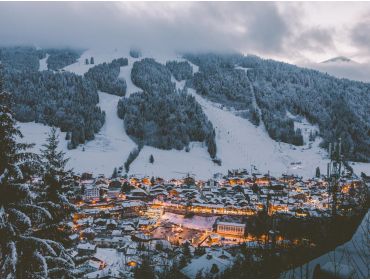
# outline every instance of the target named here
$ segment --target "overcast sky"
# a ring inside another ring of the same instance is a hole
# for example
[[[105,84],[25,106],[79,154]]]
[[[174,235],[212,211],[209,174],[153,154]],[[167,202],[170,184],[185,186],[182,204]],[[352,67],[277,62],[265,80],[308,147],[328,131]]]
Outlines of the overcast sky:
[[[235,50],[245,53],[250,53],[295,63],[317,62],[340,55],[349,57],[359,62],[368,62],[370,58],[370,3],[356,3],[330,2],[326,3],[266,2],[175,2],[34,2],[0,2],[0,44],[30,44],[40,46],[63,46],[112,48],[135,45],[143,48],[168,49],[181,51],[214,50]]]

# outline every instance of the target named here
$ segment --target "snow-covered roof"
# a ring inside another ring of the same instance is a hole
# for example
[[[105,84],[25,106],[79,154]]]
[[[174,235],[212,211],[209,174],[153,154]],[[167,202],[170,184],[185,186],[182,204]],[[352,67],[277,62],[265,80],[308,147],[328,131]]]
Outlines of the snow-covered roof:
[[[217,277],[218,276],[233,264],[233,260],[230,254],[222,250],[216,251],[212,250],[198,258],[193,258],[190,264],[189,264],[180,271],[189,278],[195,279],[197,275],[201,270],[203,278],[207,274],[211,273],[212,266],[216,265],[219,271],[212,276]]]
[[[92,251],[96,249],[96,245],[88,243],[80,243],[77,245],[77,249],[82,250],[92,250]]]
[[[128,207],[126,208],[133,207],[138,207],[147,205],[142,201],[138,201],[136,200],[134,201],[123,201],[122,203],[122,207],[125,207],[123,208]]]
[[[218,221],[217,224],[218,225],[234,226],[244,227],[246,225],[244,224],[232,222],[228,222]]]

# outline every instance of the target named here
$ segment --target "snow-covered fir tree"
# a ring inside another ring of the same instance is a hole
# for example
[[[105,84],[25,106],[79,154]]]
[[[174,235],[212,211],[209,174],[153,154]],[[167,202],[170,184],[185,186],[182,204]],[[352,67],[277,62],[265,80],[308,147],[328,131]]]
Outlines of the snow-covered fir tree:
[[[52,219],[52,217],[48,210],[35,204],[34,199],[35,195],[32,191],[30,180],[31,171],[38,165],[36,155],[26,151],[31,145],[16,142],[22,135],[16,126],[11,109],[11,95],[3,91],[2,68],[0,63],[0,181],[0,278],[50,278],[54,276],[58,277],[53,270],[61,267],[67,271],[74,267],[73,261],[66,253],[62,245],[52,240],[35,237],[35,230],[42,224]]]
[[[38,196],[37,200],[39,205],[46,208],[53,218],[48,223],[44,223],[37,233],[41,237],[53,239],[65,245],[68,245],[68,236],[70,232],[69,229],[64,226],[64,223],[75,210],[75,206],[69,202],[68,197],[73,196],[73,183],[71,170],[65,169],[69,158],[65,158],[65,153],[58,150],[58,143],[59,145],[57,130],[53,127],[50,132],[41,152],[41,160],[43,184],[38,190]]]

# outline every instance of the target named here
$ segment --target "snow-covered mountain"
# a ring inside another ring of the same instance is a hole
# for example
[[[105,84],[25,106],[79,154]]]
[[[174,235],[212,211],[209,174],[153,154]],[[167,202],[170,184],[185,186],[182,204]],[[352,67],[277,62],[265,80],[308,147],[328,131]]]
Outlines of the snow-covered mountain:
[[[340,57],[335,57],[331,59],[326,60],[319,63],[305,63],[300,66],[314,69],[334,76],[340,78],[345,78],[358,81],[369,82],[370,80],[370,63],[359,63],[353,60],[342,56],[338,56]]]
[[[339,57],[335,57],[321,62],[322,63],[336,63],[340,62],[338,63],[343,62],[355,62],[350,59],[346,57],[342,56],[337,56]]]
[[[182,150],[163,150],[149,146],[144,146],[136,160],[131,164],[129,174],[135,174],[141,176],[160,176],[166,178],[173,178],[182,177],[189,172],[202,179],[210,178],[217,172],[226,173],[228,169],[243,168],[258,170],[263,173],[269,172],[274,175],[281,175],[282,173],[295,174],[306,177],[312,177],[318,165],[322,171],[326,170],[327,158],[326,151],[318,147],[321,140],[317,137],[314,142],[308,142],[309,132],[319,130],[303,118],[297,118],[290,114],[294,121],[295,128],[301,128],[305,144],[299,147],[289,144],[276,142],[269,137],[263,125],[256,127],[248,120],[239,116],[233,111],[225,108],[219,104],[208,101],[191,89],[187,92],[194,96],[215,128],[217,148],[217,156],[222,162],[221,167],[211,160],[204,144],[199,142],[191,142],[190,151]],[[106,113],[106,121],[94,140],[89,141],[73,150],[68,150],[65,138],[65,133],[60,133],[60,145],[70,158],[69,165],[77,172],[91,172],[99,174],[111,175],[115,167],[122,166],[136,144],[126,133],[122,121],[116,114],[117,104],[120,97],[99,92],[99,105]],[[81,55],[77,62],[63,69],[82,76],[91,66],[84,63],[85,59],[93,56],[96,64],[107,62],[120,57],[128,57],[128,66],[121,67],[120,76],[126,80],[127,86],[127,96],[142,90],[132,83],[130,74],[133,64],[137,59],[130,57],[127,50],[116,50],[109,52],[103,52],[88,50]],[[19,123],[25,141],[35,143],[35,150],[39,149],[45,140],[49,127],[36,123]],[[185,60],[176,54],[165,55],[144,53],[142,57],[153,57],[158,61],[164,63],[168,60]],[[357,164],[353,166],[356,172],[365,171],[370,172],[370,164]],[[184,87],[185,82],[176,82],[176,88]],[[151,154],[154,158],[154,163],[148,162]],[[194,73],[198,71],[197,67],[192,64]]]

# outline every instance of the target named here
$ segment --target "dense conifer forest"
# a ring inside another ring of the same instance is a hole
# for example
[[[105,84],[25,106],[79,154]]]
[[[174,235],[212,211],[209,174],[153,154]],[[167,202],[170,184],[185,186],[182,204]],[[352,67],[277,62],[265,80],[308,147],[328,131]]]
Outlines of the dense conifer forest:
[[[175,86],[171,81],[171,73],[166,67],[152,59],[145,59],[134,63],[133,69],[131,75],[133,82],[145,91],[133,94],[128,98],[120,99],[118,106],[118,116],[123,119],[126,131],[137,143],[148,145],[163,149],[182,149],[188,146],[191,141],[205,142],[211,157],[214,158],[216,154],[215,136],[213,127],[194,98],[186,93],[186,89],[182,91],[175,90]]]
[[[166,66],[171,72],[174,77],[177,81],[186,80],[190,79],[192,77],[193,71],[191,65],[186,61],[180,61],[182,62],[174,61],[168,61],[167,63],[166,61]]]
[[[124,96],[126,92],[127,85],[124,79],[118,78],[120,71],[120,67],[127,66],[128,62],[127,58],[118,58],[120,59],[115,59],[110,63],[103,63],[90,68],[88,72],[84,76],[88,79],[92,80],[96,85],[97,89],[104,92],[120,96]]]

